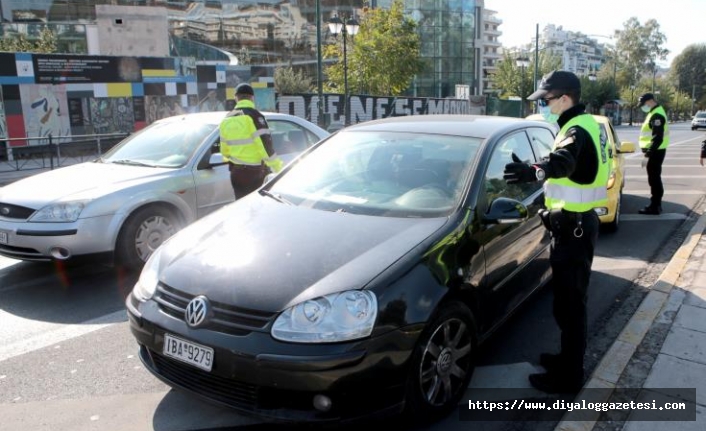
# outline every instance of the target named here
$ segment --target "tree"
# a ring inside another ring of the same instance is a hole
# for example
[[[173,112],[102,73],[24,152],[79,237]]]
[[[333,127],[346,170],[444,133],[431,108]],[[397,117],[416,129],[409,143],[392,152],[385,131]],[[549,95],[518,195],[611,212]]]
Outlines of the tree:
[[[624,29],[615,31],[617,60],[623,66],[616,80],[619,87],[628,87],[636,84],[641,76],[646,75],[653,77],[656,70],[658,60],[665,60],[670,51],[662,47],[666,40],[665,34],[661,33],[659,23],[653,19],[648,20],[643,26],[636,17],[631,17],[624,25]]]
[[[530,95],[534,90],[533,78],[534,70],[534,57],[530,56],[530,62],[523,74],[521,67],[517,66],[516,61],[519,54],[505,52],[503,59],[499,61],[497,70],[494,76],[494,87],[500,91],[499,98],[507,98],[511,96],[516,96],[524,99]],[[550,54],[545,51],[541,51],[538,56],[538,79],[553,70],[561,69],[561,58]]]
[[[311,78],[308,78],[301,70],[296,71],[291,67],[279,67],[275,69],[274,76],[274,81],[276,92],[280,94],[292,94],[307,93],[313,90],[312,82]]]
[[[669,76],[672,81],[678,83],[677,88],[686,94],[689,98],[693,95],[695,100],[694,105],[695,109],[706,106],[706,43],[688,45],[679,55],[675,57],[672,63]],[[683,111],[688,112],[691,107],[691,102],[689,101],[689,106]]]
[[[7,52],[22,52],[45,53],[52,53],[56,52],[57,46],[57,42],[55,33],[45,26],[41,31],[39,37],[36,41],[29,41],[24,33],[20,33],[13,37],[7,37],[7,36],[0,40],[0,51]]]
[[[401,0],[395,0],[389,9],[375,8],[364,11],[356,37],[347,36],[347,55],[349,88],[360,94],[382,95],[400,95],[410,86],[415,75],[423,70],[423,63],[420,58],[420,38],[417,32],[417,22],[403,15],[404,7]],[[338,35],[338,43],[325,46],[323,52],[323,58],[336,58],[340,61],[327,67],[326,72],[328,80],[326,84],[327,90],[341,92],[344,87],[344,73],[342,35]]]

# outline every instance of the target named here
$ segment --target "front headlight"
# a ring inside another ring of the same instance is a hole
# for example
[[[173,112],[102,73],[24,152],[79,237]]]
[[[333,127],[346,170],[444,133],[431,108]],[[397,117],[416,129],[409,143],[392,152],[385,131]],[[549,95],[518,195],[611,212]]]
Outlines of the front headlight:
[[[33,214],[29,219],[29,221],[36,222],[73,222],[77,220],[80,214],[89,201],[87,200],[83,200],[79,201],[63,202],[45,206]]]
[[[323,343],[347,341],[365,337],[371,334],[376,318],[378,309],[376,296],[370,291],[353,290],[329,295],[309,300],[291,307],[280,314],[274,323],[271,332],[273,337],[278,340],[302,343]]]
[[[143,301],[149,300],[154,295],[158,282],[158,278],[162,251],[162,247],[159,247],[150,257],[144,266],[137,282],[133,289],[133,293],[138,300]]]

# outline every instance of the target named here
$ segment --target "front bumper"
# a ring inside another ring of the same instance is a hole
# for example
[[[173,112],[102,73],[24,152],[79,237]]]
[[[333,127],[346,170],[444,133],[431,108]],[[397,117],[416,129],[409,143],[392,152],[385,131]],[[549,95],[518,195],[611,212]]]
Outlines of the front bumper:
[[[7,243],[0,243],[0,255],[21,260],[46,261],[52,260],[51,250],[55,247],[60,247],[68,251],[68,257],[112,252],[114,246],[113,235],[108,234],[114,216],[109,215],[82,219],[72,223],[40,223],[14,220],[10,219],[0,219],[0,231],[7,235]]]
[[[418,326],[410,330],[398,329],[373,338],[342,343],[322,344],[301,344],[280,342],[271,337],[268,331],[254,331],[241,335],[228,334],[207,329],[192,329],[181,320],[163,312],[155,301],[140,302],[130,294],[127,304],[131,330],[140,345],[140,358],[151,373],[172,387],[188,391],[214,403],[236,409],[242,413],[276,421],[297,422],[338,422],[393,414],[402,411],[408,361],[421,330]],[[208,372],[162,355],[165,332],[215,349],[212,371]],[[332,400],[331,409],[324,412],[314,408],[313,400],[316,395],[324,395]]]

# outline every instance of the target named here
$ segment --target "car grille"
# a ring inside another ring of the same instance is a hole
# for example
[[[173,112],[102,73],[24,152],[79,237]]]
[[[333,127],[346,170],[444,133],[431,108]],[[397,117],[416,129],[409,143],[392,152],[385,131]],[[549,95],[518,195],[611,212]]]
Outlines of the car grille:
[[[205,327],[213,331],[242,336],[254,332],[268,332],[270,324],[277,313],[267,312],[242,308],[214,301],[210,301],[215,313]],[[195,296],[180,291],[160,282],[157,288],[154,299],[158,302],[160,309],[165,313],[180,320],[184,320],[186,306]]]
[[[29,218],[35,211],[35,209],[20,206],[7,203],[0,202],[0,217],[8,219],[16,219],[25,220]]]
[[[150,350],[149,354],[158,372],[168,380],[191,391],[226,404],[239,406],[252,407],[257,406],[257,386],[221,377],[169,359]]]

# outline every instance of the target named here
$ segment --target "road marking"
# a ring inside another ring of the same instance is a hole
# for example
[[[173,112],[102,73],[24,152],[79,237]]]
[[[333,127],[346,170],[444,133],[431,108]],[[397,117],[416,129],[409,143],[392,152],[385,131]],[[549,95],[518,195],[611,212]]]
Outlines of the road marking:
[[[17,264],[21,263],[23,261],[2,257],[0,257],[0,270],[2,270],[8,268]]]
[[[675,191],[665,191],[665,196],[672,195],[702,195],[706,194],[706,191],[702,190],[679,190]],[[651,190],[642,190],[638,189],[638,190],[627,189],[623,192],[626,194],[635,195],[651,195]]]
[[[641,269],[646,266],[646,262],[638,259],[630,259],[622,257],[612,257],[594,256],[592,267],[592,270],[604,271],[604,272],[616,270],[626,270]],[[622,221],[622,216],[621,217],[621,223]]]
[[[667,220],[683,220],[687,219],[687,215],[683,214],[675,213],[663,213],[658,215],[636,214],[626,214],[622,213],[620,217],[620,222],[639,221]]]
[[[127,315],[125,310],[121,310],[113,313],[98,317],[81,323],[68,325],[62,325],[58,329],[48,332],[26,339],[7,345],[0,346],[0,362],[21,355],[67,340],[78,337],[115,324],[127,321]]]

